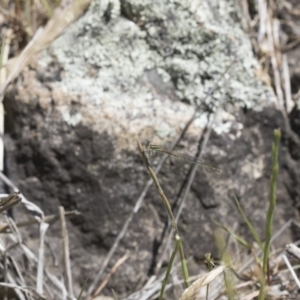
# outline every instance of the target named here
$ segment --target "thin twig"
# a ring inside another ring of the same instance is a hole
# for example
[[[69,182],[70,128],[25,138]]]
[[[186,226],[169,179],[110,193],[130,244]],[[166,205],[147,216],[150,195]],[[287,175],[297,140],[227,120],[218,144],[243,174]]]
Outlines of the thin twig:
[[[294,270],[289,261],[286,255],[284,253],[283,256],[282,256],[288,268],[298,287],[299,290],[300,287],[300,282],[297,275]]]
[[[3,282],[6,283],[7,283],[7,273],[8,269],[7,262],[7,251],[4,251],[3,256],[3,264],[4,268],[3,273],[4,277],[3,275],[4,279]],[[4,292],[4,300],[7,300],[7,287],[5,287]]]
[[[37,279],[36,291],[39,295],[43,295],[43,287],[44,263],[44,241],[45,235],[49,225],[50,224],[46,223],[42,220],[40,224],[40,236],[39,255],[38,260]]]
[[[7,69],[6,71],[5,65],[7,62],[9,54],[10,44],[12,37],[12,30],[8,29],[6,33],[4,38],[3,43],[1,50],[0,74],[0,86],[6,81],[7,73]],[[3,139],[4,131],[4,111],[3,100],[3,96],[4,95],[0,96],[0,171],[3,171],[4,167],[4,143]]]
[[[23,227],[29,226],[30,225],[39,224],[39,220],[35,219],[30,219],[32,220],[18,222],[16,225],[18,228]],[[49,215],[44,217],[44,221],[47,223],[52,223],[60,218],[58,214],[52,214],[54,215]],[[3,232],[9,232],[9,225],[7,224],[3,224],[5,225],[0,225],[0,233]],[[81,213],[76,210],[72,210],[74,211],[65,211],[65,216],[78,215]]]
[[[294,106],[294,104],[292,100],[291,88],[291,84],[290,77],[289,68],[286,54],[283,54],[282,57],[282,75],[284,88],[285,96],[285,106],[287,113],[290,113],[292,110]]]
[[[117,261],[110,271],[106,276],[95,292],[92,296],[92,298],[94,298],[98,296],[105,287],[107,284],[112,275],[116,272],[121,265],[127,260],[129,256],[128,253],[126,253],[119,259]]]

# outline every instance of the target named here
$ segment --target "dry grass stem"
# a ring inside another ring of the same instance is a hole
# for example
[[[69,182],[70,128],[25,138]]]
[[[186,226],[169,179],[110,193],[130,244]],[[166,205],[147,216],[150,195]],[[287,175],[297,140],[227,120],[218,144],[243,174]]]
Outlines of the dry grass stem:
[[[39,220],[35,219],[31,219],[31,220],[19,222],[15,223],[17,228],[25,227],[28,226],[36,224],[40,223],[39,222]],[[58,220],[59,219],[59,215],[57,214],[55,215],[49,215],[44,217],[44,222],[48,223],[52,223]],[[10,229],[9,224],[2,224],[4,225],[0,225],[0,233],[4,232],[6,233],[10,232],[9,227]],[[74,211],[65,211],[65,216],[77,215],[81,214],[76,210],[72,210]]]
[[[16,193],[14,194],[9,195],[6,197],[1,199],[2,201],[0,203],[0,213],[5,211],[12,207],[21,202],[21,198],[18,193],[17,195]]]
[[[6,66],[6,71],[8,75],[4,83],[0,84],[0,96],[3,96],[7,87],[20,73],[36,54],[40,52],[50,45],[65,29],[69,25],[81,15],[87,7],[90,4],[91,0],[77,0],[72,2],[64,11],[56,10],[52,18],[48,22],[44,29],[38,29],[31,41],[27,45],[19,56],[11,59],[7,62]]]
[[[39,252],[38,261],[37,276],[37,280],[36,291],[39,295],[43,295],[44,274],[44,241],[46,232],[48,228],[49,224],[42,221],[41,220],[40,227],[40,239]]]
[[[221,265],[220,265],[197,280],[189,287],[186,289],[182,295],[179,300],[191,300],[196,298],[197,294],[201,288],[212,282],[215,278],[224,273],[225,269],[225,266]]]
[[[67,279],[67,283],[69,296],[72,299],[74,299],[73,285],[71,267],[70,257],[69,250],[69,240],[67,226],[66,224],[65,213],[64,209],[61,205],[59,208],[59,213],[61,225],[61,230],[63,242],[63,249],[65,273]]]
[[[291,243],[291,244],[286,245],[285,248],[286,253],[294,258],[296,258],[299,262],[300,260],[300,250],[296,245]]]
[[[0,87],[6,80],[7,74],[6,70],[3,66],[6,64],[8,59],[9,53],[10,44],[12,36],[12,30],[8,29],[4,38],[2,48],[1,46],[1,51],[0,55],[1,59],[0,64]],[[3,99],[3,95],[1,96],[0,94],[0,171],[2,172],[4,168],[4,144],[3,140],[4,132],[4,114]]]
[[[285,262],[296,283],[298,287],[299,290],[300,288],[300,282],[297,275],[294,270],[289,261],[286,255],[283,254],[283,259]]]
[[[292,98],[291,88],[291,84],[290,77],[289,68],[288,64],[287,55],[283,54],[282,57],[282,74],[283,82],[284,86],[285,98],[286,111],[289,113],[293,109],[294,105]]]
[[[126,253],[119,259],[117,261],[114,265],[110,271],[106,276],[93,295],[92,294],[92,299],[98,296],[105,287],[107,284],[112,275],[116,272],[121,265],[127,260],[129,256],[128,253]]]

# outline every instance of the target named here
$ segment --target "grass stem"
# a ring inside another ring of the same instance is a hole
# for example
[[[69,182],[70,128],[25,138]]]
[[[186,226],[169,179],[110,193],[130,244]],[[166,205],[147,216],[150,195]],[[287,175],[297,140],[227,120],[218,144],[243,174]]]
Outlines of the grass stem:
[[[272,172],[270,182],[269,208],[268,209],[266,223],[266,229],[265,235],[266,235],[264,247],[263,258],[263,266],[262,270],[264,281],[268,272],[268,264],[270,249],[271,239],[272,235],[273,221],[274,212],[276,205],[276,185],[279,168],[278,163],[278,158],[279,146],[281,135],[280,129],[274,129],[274,135],[272,149]],[[258,299],[263,300],[264,298],[265,283],[261,283],[260,291]]]
[[[189,276],[185,258],[182,244],[177,226],[175,218],[172,211],[171,206],[168,199],[164,193],[160,185],[156,175],[149,162],[146,154],[144,149],[140,143],[141,142],[137,141],[137,144],[143,161],[152,179],[159,194],[163,201],[170,219],[174,234],[176,243],[178,242],[179,244],[178,246],[182,268],[184,279],[185,284],[186,288],[189,287]]]
[[[165,289],[169,276],[171,272],[173,263],[177,252],[179,248],[180,240],[178,236],[177,235],[175,236],[176,242],[175,247],[170,258],[167,269],[166,274],[163,280],[159,297],[159,300],[163,300],[163,297]]]

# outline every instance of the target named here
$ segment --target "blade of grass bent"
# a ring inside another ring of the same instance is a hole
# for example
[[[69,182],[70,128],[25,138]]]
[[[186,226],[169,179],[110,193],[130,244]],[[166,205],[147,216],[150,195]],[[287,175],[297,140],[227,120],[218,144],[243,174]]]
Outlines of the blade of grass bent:
[[[205,260],[207,264],[208,270],[209,271],[210,271],[214,268],[214,264],[212,256],[211,258],[211,253],[206,253],[205,256]],[[209,284],[207,284],[206,293],[206,300],[210,299],[208,298],[209,294]]]
[[[224,237],[220,230],[215,232],[215,236],[216,246],[218,250],[219,255],[221,258],[221,262],[228,267],[223,271],[223,273],[226,292],[228,300],[236,300],[236,293],[233,276],[231,269],[232,258],[227,248],[228,246],[227,242],[226,242]]]
[[[186,288],[190,286],[189,281],[188,270],[186,265],[186,261],[184,257],[184,254],[182,244],[177,226],[176,221],[174,216],[168,199],[164,193],[160,185],[155,173],[150,165],[146,154],[143,147],[141,145],[139,141],[137,141],[137,144],[143,161],[149,173],[152,178],[156,188],[159,194],[163,201],[169,216],[176,240],[178,239],[179,245],[179,250],[181,263],[184,277],[185,284]]]
[[[82,295],[86,287],[86,285],[88,281],[88,277],[86,277],[82,286],[79,294],[77,298],[77,300],[81,300],[82,299]]]
[[[112,291],[114,300],[118,300],[118,297],[115,291],[113,290],[115,289],[110,290]]]
[[[248,249],[249,250],[251,250],[251,244],[249,243],[241,237],[232,232],[230,229],[225,226],[214,220],[212,220],[214,223],[223,229],[228,233],[240,244],[244,247]]]
[[[257,232],[254,227],[249,220],[245,214],[240,204],[235,195],[234,196],[235,202],[239,212],[243,218],[249,229],[253,236],[255,240],[259,246],[261,250],[263,249],[263,245],[259,237]]]

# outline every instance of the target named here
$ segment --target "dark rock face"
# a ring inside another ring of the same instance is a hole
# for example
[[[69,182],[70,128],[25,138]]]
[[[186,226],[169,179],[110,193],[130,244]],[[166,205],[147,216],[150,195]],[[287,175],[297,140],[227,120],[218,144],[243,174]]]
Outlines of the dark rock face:
[[[83,281],[88,272],[96,271],[99,265],[85,266],[97,256],[102,257],[110,249],[118,232],[124,223],[148,177],[137,152],[126,152],[116,155],[113,138],[106,133],[99,134],[82,125],[71,126],[61,121],[54,108],[50,119],[38,105],[23,103],[15,99],[15,94],[11,92],[7,96],[5,104],[7,113],[6,153],[7,173],[17,184],[26,197],[41,206],[45,213],[55,213],[58,205],[63,205],[66,210],[77,209],[83,214],[70,218],[70,232],[77,232],[71,236],[71,244],[76,245],[73,256],[77,280]],[[263,238],[271,168],[271,148],[274,128],[282,128],[282,137],[280,155],[280,170],[278,184],[278,203],[274,220],[276,230],[288,220],[296,216],[299,205],[299,132],[298,128],[299,112],[295,111],[291,113],[291,130],[287,126],[281,113],[273,108],[269,107],[260,112],[250,111],[239,111],[236,121],[244,126],[241,130],[232,129],[229,133],[220,135],[213,133],[210,140],[205,161],[209,164],[219,167],[222,171],[221,175],[198,170],[182,216],[179,225],[188,257],[192,256],[195,262],[201,261],[206,252],[214,252],[213,230],[216,228],[211,219],[232,226],[237,221],[239,234],[250,236],[237,211],[234,206],[233,196],[236,196]],[[123,267],[110,284],[122,294],[132,290],[140,275],[151,272],[161,250],[160,240],[167,217],[163,204],[153,187],[146,197],[145,204],[135,217],[126,235],[117,252],[116,257],[128,250],[133,254],[129,265]],[[176,212],[176,202],[191,166],[184,164],[183,168],[177,161],[168,161],[158,177]],[[277,243],[282,245],[294,238],[287,234]],[[184,140],[189,144],[198,142],[187,136]],[[218,149],[222,155],[215,156],[212,149]]]

